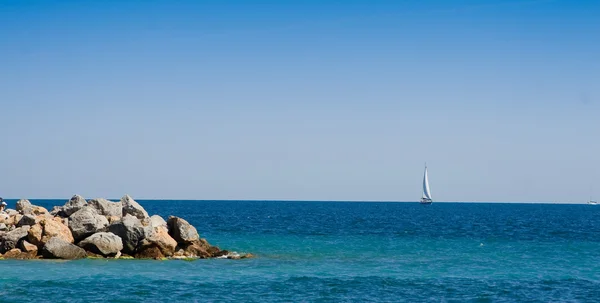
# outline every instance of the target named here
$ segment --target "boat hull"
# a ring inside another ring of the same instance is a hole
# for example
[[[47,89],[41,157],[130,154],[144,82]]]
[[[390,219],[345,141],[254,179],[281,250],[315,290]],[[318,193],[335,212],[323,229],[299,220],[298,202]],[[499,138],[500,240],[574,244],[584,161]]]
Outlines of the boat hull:
[[[432,204],[432,200],[430,199],[420,199],[422,200],[418,203],[423,204],[429,205],[427,204]]]

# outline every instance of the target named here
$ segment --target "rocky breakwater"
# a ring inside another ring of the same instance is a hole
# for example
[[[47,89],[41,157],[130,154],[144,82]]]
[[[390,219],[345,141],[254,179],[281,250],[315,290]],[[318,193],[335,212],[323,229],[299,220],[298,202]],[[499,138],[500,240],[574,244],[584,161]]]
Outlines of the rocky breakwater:
[[[118,203],[103,199],[92,199],[87,201],[79,195],[75,195],[61,207],[56,206],[50,211],[42,207],[33,205],[27,200],[19,200],[16,204],[16,209],[8,209],[0,214],[0,257],[7,259],[79,259],[88,257],[101,258],[133,258],[146,259],[183,258],[187,259],[202,258],[220,258],[239,259],[252,257],[252,254],[238,255],[211,245],[204,239],[200,237],[195,227],[182,218],[171,216],[166,221],[158,215],[149,216],[145,209],[127,194]]]

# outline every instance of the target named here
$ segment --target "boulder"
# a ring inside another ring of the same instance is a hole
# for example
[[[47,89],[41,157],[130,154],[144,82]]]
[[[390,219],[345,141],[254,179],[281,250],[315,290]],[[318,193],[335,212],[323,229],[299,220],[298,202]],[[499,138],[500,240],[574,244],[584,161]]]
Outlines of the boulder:
[[[14,248],[4,254],[3,257],[7,259],[35,259],[36,257],[36,251],[27,252],[23,252],[19,249],[18,248]]]
[[[219,257],[226,256],[230,253],[226,250],[220,250],[219,247],[213,246],[212,246],[208,249],[208,253],[209,253],[211,257]]]
[[[50,214],[54,216],[58,216],[58,214],[62,211],[62,207],[58,206],[54,206],[50,212]]]
[[[31,207],[32,205],[29,200],[25,199],[20,199],[22,200],[17,201],[16,206],[16,210],[21,213],[23,213],[23,211]]]
[[[154,215],[149,218],[149,226],[154,227],[159,227],[161,226],[166,228],[168,227],[167,223],[161,216],[157,215]]]
[[[16,248],[19,241],[24,238],[28,235],[28,231],[31,227],[26,225],[21,227],[16,228],[8,232],[0,234],[0,253],[4,253],[12,249]]]
[[[42,254],[44,258],[57,259],[76,259],[85,258],[86,254],[85,250],[75,245],[61,239],[57,237],[52,237],[54,238],[49,239],[47,243],[43,246],[42,250]]]
[[[146,228],[148,234],[154,229],[160,227],[167,229],[168,227],[167,223],[163,218],[158,215],[154,215],[150,217],[142,220],[141,221],[142,225]]]
[[[122,220],[111,224],[108,228],[110,232],[118,236],[122,239],[123,247],[123,252],[130,255],[134,255],[138,246],[140,242],[145,236],[144,228],[138,218],[131,215],[125,215]]]
[[[211,256],[211,254],[207,251],[210,247],[206,241],[198,240],[185,244],[181,248],[184,254],[183,255],[187,257],[192,257],[207,258]]]
[[[43,231],[43,227],[39,224],[34,224],[28,231],[28,233],[27,240],[31,243],[39,247],[42,247],[44,243],[42,243]]]
[[[34,215],[30,214],[25,214],[27,215],[23,215],[16,225],[17,225],[17,227],[28,225],[31,226],[36,224],[37,222],[36,218]]]
[[[149,217],[148,214],[145,209],[132,198],[128,195],[126,195],[121,199],[122,209],[122,215],[123,217],[129,214],[136,217],[141,220],[142,220]]]
[[[17,225],[20,220],[24,216],[18,213],[16,215],[10,216],[6,224],[9,225]]]
[[[164,256],[168,257],[173,255],[177,246],[177,242],[170,236],[166,228],[162,227],[157,227],[152,229],[140,243],[139,246],[140,250],[144,250],[150,247],[155,247],[159,248],[161,252]]]
[[[41,220],[38,224],[34,225],[29,229],[28,234],[27,240],[31,243],[41,248],[49,239],[53,237],[57,237],[70,243],[74,243],[74,239],[69,228],[63,224],[61,218],[55,217],[57,218],[48,219],[46,218]]]
[[[68,224],[75,242],[77,242],[93,234],[98,232],[105,231],[108,225],[108,220],[103,216],[98,214],[95,209],[87,206],[70,215]]]
[[[66,202],[64,206],[60,207],[55,207],[51,213],[54,216],[68,217],[70,216],[84,207],[87,203],[85,199],[82,196],[78,195],[74,195],[70,200]]]
[[[191,243],[199,239],[199,235],[195,227],[194,227],[185,220],[181,218],[173,216],[170,216],[168,220],[168,227],[170,235],[179,243]]]
[[[46,215],[50,215],[48,211],[48,210],[43,207],[34,205],[31,206],[31,207],[25,210],[24,214],[31,214],[35,216]]]
[[[123,248],[122,239],[118,236],[112,233],[108,232],[100,232],[92,235],[85,239],[81,241],[78,245],[86,250],[91,252],[97,254],[107,257],[113,257],[117,255]]]
[[[61,239],[70,243],[74,243],[74,238],[68,226],[63,224],[62,220],[59,218],[54,218],[52,219],[46,219],[40,222],[43,228],[43,232],[42,243],[46,243],[50,238],[57,237]]]
[[[135,258],[142,259],[161,259],[165,258],[161,251],[158,247],[154,246],[148,246],[150,247],[145,247],[143,248],[135,254]]]
[[[7,223],[10,217],[7,213],[0,213],[0,223]]]
[[[24,252],[36,252],[37,254],[38,248],[37,246],[30,243],[25,240],[23,240],[19,242],[19,248]]]
[[[122,217],[122,211],[123,207],[121,202],[112,202],[108,200],[101,198],[96,199],[92,199],[88,201],[88,205],[94,208],[100,214],[109,217],[113,216]]]

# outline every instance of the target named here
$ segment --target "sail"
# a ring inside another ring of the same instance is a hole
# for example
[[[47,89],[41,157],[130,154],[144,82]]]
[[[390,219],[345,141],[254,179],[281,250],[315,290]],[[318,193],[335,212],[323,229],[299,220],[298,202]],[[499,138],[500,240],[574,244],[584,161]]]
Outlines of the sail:
[[[430,199],[430,200],[432,199],[431,196],[428,179],[427,168],[426,166],[425,169],[423,180],[423,198]]]

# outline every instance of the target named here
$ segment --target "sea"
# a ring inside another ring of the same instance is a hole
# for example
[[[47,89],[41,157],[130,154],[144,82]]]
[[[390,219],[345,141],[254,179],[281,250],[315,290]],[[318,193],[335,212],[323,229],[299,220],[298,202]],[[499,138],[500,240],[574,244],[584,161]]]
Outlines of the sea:
[[[0,302],[600,302],[600,206],[556,204],[474,203],[435,203],[427,206],[416,203],[371,202],[259,201],[214,201],[138,200],[150,214],[179,216],[190,222],[209,243],[231,251],[254,254],[256,258],[239,260],[221,259],[181,260],[129,260],[87,259],[71,261],[36,260],[0,260]],[[35,204],[51,209],[55,205],[63,205],[66,200],[31,200]]]

